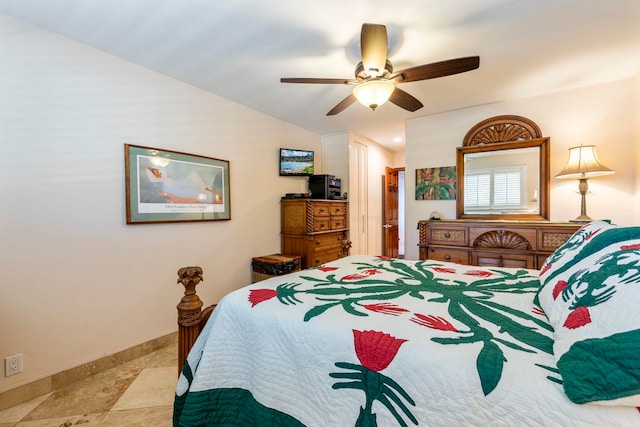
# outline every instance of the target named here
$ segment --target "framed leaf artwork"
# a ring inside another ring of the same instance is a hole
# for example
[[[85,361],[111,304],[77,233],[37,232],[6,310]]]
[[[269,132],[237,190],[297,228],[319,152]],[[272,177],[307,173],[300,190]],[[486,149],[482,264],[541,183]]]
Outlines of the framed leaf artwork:
[[[457,179],[455,166],[449,166],[447,167],[441,167],[416,169],[416,177],[415,200],[456,200],[456,185]]]

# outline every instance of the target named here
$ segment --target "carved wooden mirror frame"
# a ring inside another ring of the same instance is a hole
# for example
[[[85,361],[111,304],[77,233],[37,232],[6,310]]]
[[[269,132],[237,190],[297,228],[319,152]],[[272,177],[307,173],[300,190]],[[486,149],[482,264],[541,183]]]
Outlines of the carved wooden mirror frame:
[[[457,199],[456,203],[457,219],[511,220],[549,220],[550,146],[550,138],[542,136],[540,128],[532,121],[523,117],[512,115],[502,115],[487,119],[477,124],[469,130],[464,138],[462,147],[457,147]],[[538,213],[521,213],[513,214],[491,213],[485,214],[481,213],[465,214],[464,203],[464,154],[524,148],[539,147],[539,174]]]

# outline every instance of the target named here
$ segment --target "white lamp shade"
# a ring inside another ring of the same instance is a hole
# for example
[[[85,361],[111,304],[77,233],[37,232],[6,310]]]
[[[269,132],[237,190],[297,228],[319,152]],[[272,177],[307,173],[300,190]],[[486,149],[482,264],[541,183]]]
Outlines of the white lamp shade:
[[[360,103],[374,110],[379,106],[383,104],[388,100],[395,88],[395,86],[390,81],[373,79],[359,84],[353,90],[353,94]]]
[[[569,148],[569,158],[567,163],[563,169],[555,176],[558,178],[586,179],[598,176],[613,174],[614,171],[603,165],[597,157],[594,145],[585,145]]]

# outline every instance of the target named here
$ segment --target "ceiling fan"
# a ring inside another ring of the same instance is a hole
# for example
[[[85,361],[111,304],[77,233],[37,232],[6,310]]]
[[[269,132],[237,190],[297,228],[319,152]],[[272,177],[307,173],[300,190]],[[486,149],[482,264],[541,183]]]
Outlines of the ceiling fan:
[[[357,100],[373,110],[388,100],[403,109],[413,112],[424,106],[420,101],[408,93],[398,88],[397,84],[431,79],[470,71],[479,68],[479,56],[465,57],[417,66],[394,72],[393,67],[387,56],[388,41],[386,27],[379,24],[363,23],[361,31],[361,53],[362,61],[356,66],[354,79],[325,78],[280,78],[281,83],[339,84],[356,85],[352,93],[340,102],[326,114],[330,116],[341,112]]]

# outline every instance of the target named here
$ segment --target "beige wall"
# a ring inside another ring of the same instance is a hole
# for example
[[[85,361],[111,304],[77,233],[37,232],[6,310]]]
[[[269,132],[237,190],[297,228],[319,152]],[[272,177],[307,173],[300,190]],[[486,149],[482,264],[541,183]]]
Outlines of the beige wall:
[[[205,279],[198,290],[206,303],[217,302],[225,293],[251,282],[251,258],[280,251],[279,198],[286,193],[307,191],[306,178],[278,176],[278,147],[321,149],[321,137],[190,86],[0,14],[0,142],[3,154],[0,158],[0,259],[2,263],[0,307],[0,359],[19,353],[23,354],[24,373],[6,378],[0,374],[0,392],[176,331],[176,305],[183,293],[176,281],[178,268],[189,265],[202,265]],[[123,143],[170,149],[230,160],[231,221],[215,222],[137,225],[125,225]],[[322,160],[318,155],[317,170],[322,172]]]
[[[565,221],[577,217],[580,213],[580,199],[577,180],[559,180],[554,177],[566,163],[569,147],[582,144],[595,144],[601,161],[617,172],[612,175],[596,178],[589,181],[590,192],[587,196],[587,213],[593,218],[605,218],[622,225],[640,225],[639,199],[640,167],[640,133],[638,108],[640,96],[640,78],[627,80],[527,99],[497,103],[410,120],[406,126],[406,253],[408,259],[418,259],[418,237],[415,225],[420,219],[427,219],[430,212],[439,211],[446,218],[455,218],[455,201],[416,201],[414,193],[415,187],[415,169],[428,167],[453,166],[456,162],[456,147],[460,146],[467,131],[474,125],[482,120],[496,115],[511,114],[527,117],[539,125],[544,135],[551,137],[551,220]]]
[[[640,224],[640,146],[636,145],[635,158],[636,183],[635,188],[636,189],[634,198],[635,202],[633,210],[634,214],[633,224]],[[640,135],[640,74],[634,80],[632,90],[637,95],[635,99],[633,119],[632,119],[635,124],[635,128],[636,136]]]

